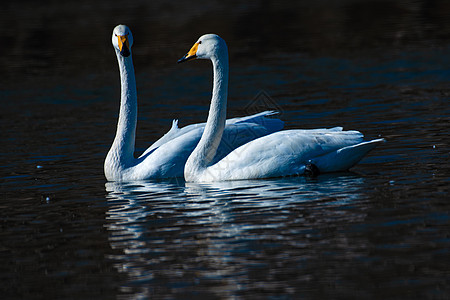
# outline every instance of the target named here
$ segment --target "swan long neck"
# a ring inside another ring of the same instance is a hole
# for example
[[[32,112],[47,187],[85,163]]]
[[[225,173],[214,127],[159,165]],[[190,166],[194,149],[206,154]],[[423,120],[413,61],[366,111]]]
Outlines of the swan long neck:
[[[213,69],[213,84],[212,97],[208,116],[205,128],[201,138],[198,144],[188,159],[185,168],[185,176],[188,180],[192,176],[194,176],[203,170],[206,169],[213,159],[220,143],[226,122],[227,93],[228,91],[228,56],[227,49],[225,48],[215,56],[211,58]]]
[[[119,67],[121,83],[121,100],[116,135],[114,141],[105,161],[105,172],[108,164],[110,168],[118,169],[128,167],[131,165],[134,160],[135,141],[135,137],[137,118],[137,96],[135,74],[131,55],[127,57],[123,57],[118,51],[116,51]]]

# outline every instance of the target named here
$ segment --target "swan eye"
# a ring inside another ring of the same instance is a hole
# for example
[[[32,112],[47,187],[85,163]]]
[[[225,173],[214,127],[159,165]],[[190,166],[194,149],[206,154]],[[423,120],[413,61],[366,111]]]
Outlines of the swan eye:
[[[198,44],[201,44],[202,42],[203,41],[199,41]]]

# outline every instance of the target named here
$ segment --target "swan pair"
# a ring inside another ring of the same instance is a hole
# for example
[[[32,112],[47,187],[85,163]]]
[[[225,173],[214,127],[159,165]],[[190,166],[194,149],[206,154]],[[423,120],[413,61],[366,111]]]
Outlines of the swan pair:
[[[121,82],[121,98],[116,135],[104,163],[104,172],[108,181],[130,181],[163,178],[183,177],[184,166],[188,157],[196,146],[202,134],[205,123],[190,125],[179,129],[176,119],[173,121],[171,129],[162,137],[154,143],[138,158],[134,158],[135,144],[135,137],[137,118],[137,98],[136,83],[131,51],[133,43],[133,36],[129,28],[123,25],[119,25],[113,29],[112,42],[118,60]],[[275,113],[267,111],[255,115],[227,120],[222,139],[212,161],[219,161],[232,150],[254,139],[282,129],[285,124],[280,120],[266,117]]]
[[[206,123],[196,124],[178,128],[176,120],[168,132],[151,146],[139,158],[134,158],[134,148],[137,113],[137,102],[136,85],[131,54],[133,38],[128,26],[120,25],[113,30],[112,42],[115,49],[119,65],[121,80],[121,100],[117,132],[112,146],[105,160],[104,169],[106,178],[111,181],[127,181],[184,176],[186,181],[197,182],[269,178],[274,177],[300,175],[310,172],[332,172],[348,170],[358,162],[371,150],[385,140],[380,139],[364,142],[362,133],[355,131],[343,131],[341,127],[329,129],[295,130],[282,130],[283,122],[277,119],[266,118],[274,112],[265,112],[241,118],[226,119],[226,112],[228,81],[228,51],[225,41],[217,35],[209,34],[201,36],[187,54],[177,62],[183,62],[198,58],[211,60],[213,68],[213,87],[211,103]]]

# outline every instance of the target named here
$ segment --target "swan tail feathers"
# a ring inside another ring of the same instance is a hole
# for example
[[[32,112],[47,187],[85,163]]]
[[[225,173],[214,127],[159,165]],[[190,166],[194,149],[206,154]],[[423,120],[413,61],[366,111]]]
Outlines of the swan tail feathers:
[[[312,163],[317,166],[321,173],[329,172],[333,172],[346,171],[355,165],[369,152],[377,146],[386,140],[382,138],[369,141],[359,143],[354,145],[348,146],[315,158],[311,159],[308,163]]]
[[[178,119],[174,119],[172,122],[172,126],[168,133],[172,131],[173,130],[179,129],[178,124]]]

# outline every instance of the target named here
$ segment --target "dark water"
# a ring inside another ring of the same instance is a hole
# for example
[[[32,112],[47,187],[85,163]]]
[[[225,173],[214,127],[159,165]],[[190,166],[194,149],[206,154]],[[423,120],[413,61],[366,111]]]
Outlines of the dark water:
[[[450,295],[450,203],[448,199],[450,180],[450,104],[450,4],[446,1],[321,1],[296,3],[264,1],[254,3],[190,2],[172,3],[140,1],[42,3],[23,1],[8,2],[0,14],[4,22],[0,52],[1,82],[0,207],[0,291],[3,299],[93,299],[251,299],[448,299]],[[388,142],[376,149],[349,173],[324,175],[311,179],[304,177],[198,185],[184,183],[182,179],[126,184],[106,183],[103,174],[103,161],[114,136],[120,92],[117,64],[109,38],[116,23],[128,23],[135,36],[133,51],[138,83],[139,111],[137,150],[141,151],[168,130],[174,117],[183,125],[206,120],[212,74],[208,62],[175,63],[202,33],[217,32],[228,41],[231,61],[229,116],[238,116],[266,108],[278,109],[288,128],[312,128],[338,126],[362,131],[368,139],[384,136]]]

